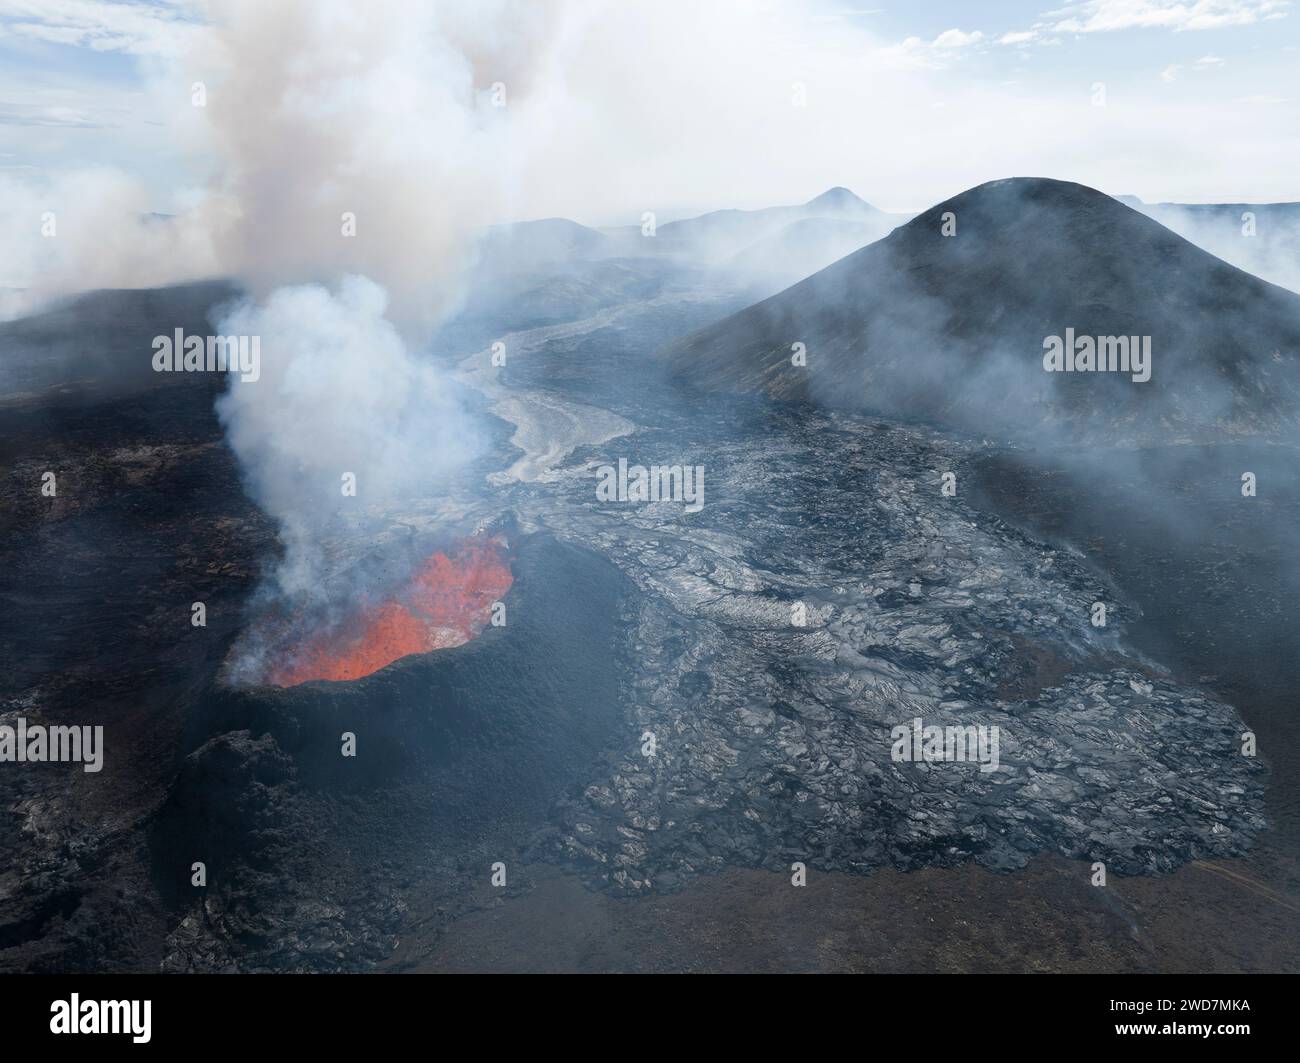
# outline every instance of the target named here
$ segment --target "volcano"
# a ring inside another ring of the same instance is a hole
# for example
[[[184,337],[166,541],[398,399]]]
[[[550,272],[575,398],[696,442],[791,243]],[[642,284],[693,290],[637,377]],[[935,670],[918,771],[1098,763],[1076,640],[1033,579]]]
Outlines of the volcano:
[[[971,500],[981,442],[902,419],[861,416],[866,403],[997,426],[1011,399],[977,391],[983,361],[1039,374],[1043,336],[1072,329],[1143,334],[1137,318],[1182,324],[1190,345],[1179,362],[1158,326],[1151,381],[1057,375],[1054,414],[1068,424],[1070,390],[1118,389],[1172,403],[1201,363],[1214,396],[1281,380],[1242,406],[1259,418],[1284,392],[1292,298],[1201,253],[1141,215],[1072,184],[1011,182],[977,189],[754,309],[723,272],[660,258],[588,260],[521,278],[515,303],[496,289],[469,297],[474,319],[450,324],[437,353],[479,361],[494,338],[506,336],[511,358],[501,373],[465,373],[492,409],[484,460],[473,472],[323,538],[331,615],[274,614],[258,578],[277,562],[276,523],[248,497],[212,406],[225,380],[147,373],[149,343],[105,341],[98,363],[30,379],[28,397],[0,407],[0,441],[10,458],[0,479],[0,645],[8,651],[0,714],[50,725],[106,724],[103,772],[1,772],[0,967],[19,970],[314,971],[389,969],[436,952],[448,928],[523,906],[552,872],[580,880],[608,918],[698,902],[711,877],[762,871],[764,886],[737,910],[757,925],[799,861],[822,883],[917,882],[937,900],[915,902],[922,933],[944,935],[971,895],[968,863],[1005,880],[1007,948],[1026,953],[1023,911],[1046,911],[1069,949],[1087,924],[1133,966],[1182,963],[1189,952],[1155,952],[1088,877],[1094,861],[1187,912],[1181,930],[1209,957],[1247,923],[1257,929],[1237,966],[1263,968],[1295,937],[1244,889],[1238,918],[1207,945],[1204,861],[1231,860],[1268,879],[1263,839],[1293,844],[1295,819],[1270,781],[1295,775],[1290,681],[1270,703],[1199,673],[1202,658],[1223,669],[1221,617],[1268,651],[1247,662],[1260,672],[1294,640],[1296,594],[1247,593],[1218,604],[1243,555],[1258,587],[1296,551],[1252,524],[1191,566],[1158,521],[1135,538],[1111,509],[1095,522],[1119,544],[1176,609],[1135,601],[1094,556],[1049,532],[1031,536]],[[179,289],[136,297],[115,292],[0,331],[51,352],[74,352],[88,321],[139,315],[133,336],[167,335],[198,297]],[[601,500],[596,467],[617,462],[708,465],[704,508]],[[890,734],[917,719],[941,728],[999,729],[1000,769],[896,762]],[[1131,646],[1144,608],[1184,643],[1182,614],[1204,613],[1190,669],[1170,670]],[[1152,504],[1145,478],[1129,511],[1175,513],[1182,538],[1202,539],[1203,485],[1183,508]],[[230,667],[247,638],[267,632],[260,674],[233,681]],[[1272,469],[1228,454],[1212,479],[1236,506],[1235,468]],[[1297,524],[1275,495],[1234,519]],[[1046,858],[1072,886],[1044,896],[1038,871]],[[926,408],[914,377],[928,371],[947,407]],[[1068,509],[1076,493],[1042,477],[1039,492]],[[59,470],[59,497],[45,500],[36,487],[45,468]],[[945,497],[933,470],[956,470],[964,489]],[[803,378],[786,368],[795,341],[808,346]],[[680,934],[677,957],[697,963],[697,940]],[[686,389],[666,387],[664,349]],[[1265,757],[1240,753],[1248,726]],[[942,237],[944,207],[956,214],[956,236]],[[1031,496],[998,470],[1001,493]],[[1107,627],[1089,623],[1096,603],[1109,605]],[[207,602],[207,627],[191,623],[194,602]],[[529,957],[521,935],[501,955]],[[1092,395],[1097,418],[1121,416]]]
[[[984,433],[1024,435],[1045,430],[1065,438],[1133,442],[1283,434],[1300,421],[1300,297],[1232,267],[1109,196],[1073,182],[1018,177],[981,185],[933,207],[892,233],[778,294],[672,344],[664,353],[677,378],[700,388],[762,392],[772,397],[915,418]],[[1140,384],[1119,373],[1049,373],[1042,364],[1045,340],[1072,328],[1078,335],[1150,337],[1153,353],[1152,379]],[[806,349],[806,365],[794,364],[792,345]]]
[[[509,621],[435,653],[414,653],[357,680],[277,687],[210,684],[191,706],[181,741],[184,753],[166,803],[150,825],[151,862],[157,890],[178,913],[167,948],[166,970],[207,970],[235,963],[271,970],[364,969],[392,951],[403,915],[391,898],[417,876],[447,904],[481,868],[528,845],[546,826],[550,806],[565,790],[582,786],[598,753],[616,739],[621,721],[617,670],[608,665],[620,649],[618,613],[628,589],[615,568],[594,553],[533,534],[512,545],[513,582],[503,594]],[[498,577],[503,556],[490,540],[473,540],[427,564],[407,593],[426,588],[428,574],[458,564],[462,588],[477,574]],[[202,899],[189,888],[180,854],[198,846],[221,884]],[[291,867],[301,872],[268,889],[265,869]],[[340,734],[356,735],[357,756],[340,756]],[[321,923],[321,897],[339,906]]]
[[[347,681],[367,676],[403,657],[461,645],[473,638],[489,621],[493,605],[509,588],[512,581],[502,540],[476,538],[430,555],[407,585],[377,599],[362,602],[340,623],[307,636],[298,646],[283,653],[272,666],[266,681],[277,686],[291,686],[313,680]]]

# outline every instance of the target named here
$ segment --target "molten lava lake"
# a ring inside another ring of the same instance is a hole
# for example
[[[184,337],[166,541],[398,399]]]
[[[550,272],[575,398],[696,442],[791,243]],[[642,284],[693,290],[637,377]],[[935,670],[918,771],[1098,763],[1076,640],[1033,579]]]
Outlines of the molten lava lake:
[[[492,619],[494,607],[513,583],[506,544],[500,538],[472,537],[428,556],[405,585],[369,600],[363,600],[342,622],[303,636],[268,667],[267,682],[284,688],[313,680],[347,681],[365,677],[404,657],[459,646],[473,639]]]

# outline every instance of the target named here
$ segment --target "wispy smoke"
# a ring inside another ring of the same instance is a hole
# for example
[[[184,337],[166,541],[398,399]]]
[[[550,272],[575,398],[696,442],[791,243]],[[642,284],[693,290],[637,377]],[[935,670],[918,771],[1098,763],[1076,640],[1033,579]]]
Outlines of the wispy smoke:
[[[79,291],[105,287],[152,287],[213,276],[219,271],[208,225],[196,210],[198,196],[181,197],[176,217],[150,213],[153,200],[142,182],[113,168],[92,168],[32,179],[0,174],[0,232],[5,233],[4,252],[0,257],[0,321],[36,311],[53,299]]]
[[[1195,205],[1163,203],[1131,205],[1195,244],[1228,262],[1275,284],[1300,293],[1300,206],[1294,203]]]

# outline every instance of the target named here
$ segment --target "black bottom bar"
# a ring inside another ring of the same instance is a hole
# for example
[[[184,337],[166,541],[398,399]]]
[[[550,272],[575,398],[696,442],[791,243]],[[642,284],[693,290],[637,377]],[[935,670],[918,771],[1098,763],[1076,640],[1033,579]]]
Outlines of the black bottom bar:
[[[6,1017],[0,1043],[9,1059],[14,1048],[75,1047],[93,1052],[105,1047],[222,1048],[369,1049],[403,1035],[431,1038],[448,1047],[467,1037],[488,1051],[527,1042],[535,1049],[609,1034],[680,1045],[709,1030],[742,1046],[758,1036],[769,1052],[785,1043],[805,1053],[824,1050],[848,1032],[861,1046],[887,1045],[901,1036],[936,1049],[981,1043],[1081,1049],[1125,1042],[1179,1049],[1200,1043],[1218,1051],[1285,1043],[1293,1029],[1295,983],[1282,976],[869,976],[826,979],[722,976],[711,983],[649,976],[485,979],[453,976],[140,976],[12,976],[0,979]]]

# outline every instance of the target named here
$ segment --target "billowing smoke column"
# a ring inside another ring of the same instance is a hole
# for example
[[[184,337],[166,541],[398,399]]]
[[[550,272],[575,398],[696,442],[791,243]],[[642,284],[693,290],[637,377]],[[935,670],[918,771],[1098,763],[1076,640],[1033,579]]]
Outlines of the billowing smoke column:
[[[434,494],[445,476],[474,452],[474,429],[431,364],[413,354],[387,319],[385,290],[362,276],[346,276],[332,290],[316,284],[276,289],[259,304],[245,303],[223,316],[221,334],[258,337],[263,355],[259,379],[245,383],[235,379],[217,406],[230,444],[243,465],[249,490],[265,510],[280,522],[286,554],[277,576],[281,590],[292,596],[313,596],[321,591],[326,568],[318,538],[339,521],[354,523],[358,513],[373,513],[387,504]]]
[[[214,334],[246,338],[259,363],[254,373],[232,378],[218,410],[252,496],[280,525],[284,556],[265,588],[285,614],[339,618],[358,581],[338,573],[356,560],[339,542],[364,543],[402,506],[437,497],[442,483],[476,454],[477,428],[422,345],[459,302],[481,228],[511,215],[512,183],[520,182],[536,145],[546,145],[564,93],[563,53],[584,22],[582,3],[535,4],[524,0],[388,0],[376,5],[344,0],[210,0],[186,53],[156,72],[157,101],[177,142],[194,149],[208,176],[157,214],[143,181],[111,169],[85,170],[25,183],[0,175],[0,218],[9,254],[0,265],[0,318],[29,313],[54,296],[92,287],[140,287],[227,276],[245,293],[240,303],[214,308]]]
[[[346,528],[356,542],[362,517],[380,529],[387,514],[414,500],[436,497],[446,478],[475,454],[476,428],[418,345],[456,304],[478,230],[505,210],[508,176],[528,147],[503,102],[506,91],[522,95],[515,113],[526,113],[529,75],[544,55],[550,33],[543,5],[430,5],[400,0],[376,12],[356,3],[240,0],[215,4],[212,14],[228,77],[210,88],[208,108],[224,167],[210,206],[219,257],[244,284],[250,298],[220,316],[221,335],[258,337],[262,363],[257,381],[233,381],[218,409],[255,501],[281,524],[285,556],[274,577],[283,607],[347,621],[330,597],[356,598],[358,590],[332,570],[324,547]],[[246,656],[264,651],[251,635]],[[545,124],[528,120],[530,134]]]
[[[282,284],[334,280],[346,272],[368,276],[390,291],[392,317],[407,338],[417,340],[452,306],[479,227],[500,218],[512,178],[527,158],[530,136],[544,124],[530,107],[528,91],[554,34],[546,19],[550,5],[475,3],[436,4],[391,0],[376,8],[341,0],[218,0],[211,9],[222,79],[209,87],[207,109],[221,163],[213,226],[221,261],[258,296]]]

